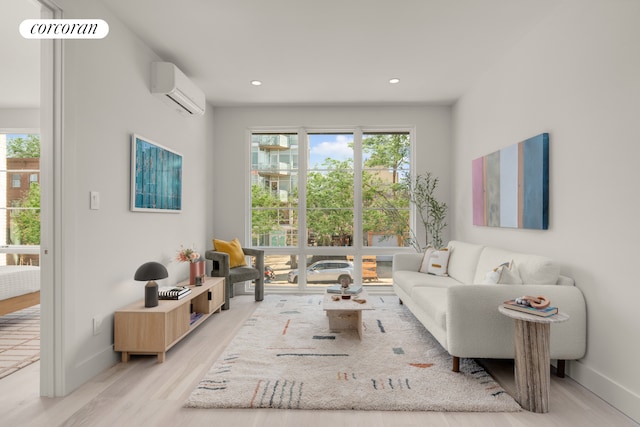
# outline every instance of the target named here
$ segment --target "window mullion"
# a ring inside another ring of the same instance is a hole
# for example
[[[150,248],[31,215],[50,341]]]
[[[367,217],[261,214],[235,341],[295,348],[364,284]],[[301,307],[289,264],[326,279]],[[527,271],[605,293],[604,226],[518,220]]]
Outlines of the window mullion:
[[[298,249],[298,270],[299,274],[298,287],[303,291],[306,287],[306,260],[308,251],[307,242],[307,220],[306,215],[307,207],[306,198],[307,194],[308,154],[308,134],[305,128],[298,129]]]
[[[363,228],[362,207],[362,170],[363,166],[362,143],[362,129],[358,127],[354,129],[353,135],[354,143],[354,168],[353,172],[354,176],[354,199],[353,213],[354,223],[353,240],[352,244],[355,251],[354,256],[354,272],[355,280],[362,283],[362,266],[361,259],[363,243],[363,237],[362,232]]]

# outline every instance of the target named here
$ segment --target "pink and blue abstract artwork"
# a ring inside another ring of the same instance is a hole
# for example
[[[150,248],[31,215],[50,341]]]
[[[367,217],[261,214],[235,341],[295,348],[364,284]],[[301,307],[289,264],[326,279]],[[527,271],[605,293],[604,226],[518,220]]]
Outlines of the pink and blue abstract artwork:
[[[543,133],[472,161],[473,225],[485,226],[548,230],[549,198],[549,133]]]

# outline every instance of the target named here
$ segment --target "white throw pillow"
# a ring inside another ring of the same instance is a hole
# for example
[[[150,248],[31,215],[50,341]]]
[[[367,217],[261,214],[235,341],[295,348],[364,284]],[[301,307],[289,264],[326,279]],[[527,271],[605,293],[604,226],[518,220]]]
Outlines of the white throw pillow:
[[[428,268],[429,262],[431,255],[435,252],[435,248],[430,245],[425,248],[425,249],[420,268],[419,267],[419,272],[424,273],[428,273]]]
[[[514,262],[510,261],[509,263],[504,263],[490,271],[486,275],[483,284],[521,284],[523,283],[517,270]]]
[[[428,269],[427,273],[439,276],[448,276],[447,269],[448,268],[449,252],[447,248],[444,248],[439,250],[434,250],[429,259]]]
[[[503,266],[501,266],[496,268],[489,271],[486,275],[484,280],[481,284],[497,284],[500,279],[500,277],[502,273]]]
[[[515,264],[513,260],[507,265],[503,267],[501,276],[498,282],[500,284],[522,284],[523,282],[520,276]]]

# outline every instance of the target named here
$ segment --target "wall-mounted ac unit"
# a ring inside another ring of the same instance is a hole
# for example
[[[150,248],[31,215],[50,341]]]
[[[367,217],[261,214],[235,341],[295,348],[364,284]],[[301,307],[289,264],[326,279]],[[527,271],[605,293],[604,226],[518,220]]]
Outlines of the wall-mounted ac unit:
[[[206,101],[204,93],[179,70],[174,64],[166,62],[153,62],[151,72],[151,92],[162,99],[165,103],[184,115],[200,115],[204,114]]]

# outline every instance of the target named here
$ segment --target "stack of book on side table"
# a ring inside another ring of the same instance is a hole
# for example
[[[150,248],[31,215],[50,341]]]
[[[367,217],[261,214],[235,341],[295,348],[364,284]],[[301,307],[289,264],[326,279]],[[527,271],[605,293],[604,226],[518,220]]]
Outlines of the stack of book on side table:
[[[159,287],[158,294],[159,299],[170,300],[178,300],[183,298],[191,293],[191,289],[187,287],[183,286],[167,286],[163,287]]]
[[[532,307],[532,306],[520,303],[515,300],[508,300],[503,303],[502,306],[504,308],[517,311],[534,315],[542,317],[548,317],[554,315],[558,313],[558,307],[549,306],[545,308],[540,309]]]

